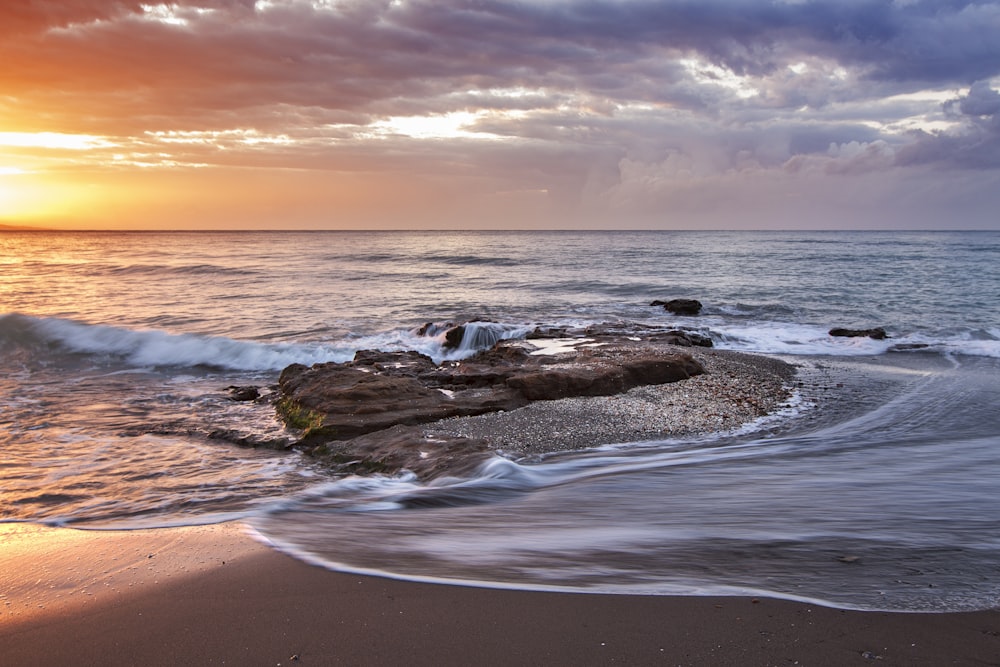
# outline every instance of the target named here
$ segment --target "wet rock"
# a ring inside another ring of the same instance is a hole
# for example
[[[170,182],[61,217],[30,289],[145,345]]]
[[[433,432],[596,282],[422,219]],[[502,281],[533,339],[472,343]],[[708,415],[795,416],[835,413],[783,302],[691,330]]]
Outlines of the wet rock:
[[[434,369],[436,365],[429,356],[415,351],[393,352],[386,352],[375,350],[359,350],[355,354],[352,364],[357,367],[362,368],[370,367],[374,372],[384,372],[391,367],[395,375],[408,375],[415,376]]]
[[[457,395],[443,386],[441,374],[418,377],[398,374],[400,369],[386,366],[381,371],[349,364],[319,364],[310,368],[288,368],[280,375],[279,384],[283,396],[299,408],[318,414],[320,426],[313,430],[338,440],[348,439],[401,424],[408,425],[425,423],[454,416],[468,416],[501,409],[514,409],[527,401],[510,391],[485,392],[470,390]]]
[[[653,336],[652,338],[668,344],[684,347],[713,347],[714,344],[711,338],[703,334],[697,332],[685,330],[672,330]]]
[[[445,334],[445,339],[441,346],[445,349],[455,349],[459,348],[466,333],[466,329],[465,325],[459,325],[448,330]]]
[[[655,300],[651,302],[650,306],[661,306],[669,312],[679,315],[698,315],[702,309],[702,305],[700,301],[693,299],[672,299],[667,301],[659,300]]]
[[[216,429],[208,432],[208,438],[212,440],[219,440],[240,446],[261,449],[269,449],[281,451],[291,449],[295,442],[289,437],[272,437],[264,435],[249,434],[232,429]]]
[[[464,417],[517,409],[533,401],[619,394],[638,386],[676,382],[705,372],[703,366],[689,355],[662,344],[622,339],[597,343],[582,339],[559,354],[538,354],[539,348],[524,341],[501,341],[492,348],[466,360],[435,365],[428,357],[414,352],[391,353],[360,351],[352,362],[319,364],[309,367],[297,363],[286,368],[279,377],[279,413],[288,424],[303,431],[301,446],[334,456],[338,465],[353,465],[360,460],[373,472],[394,471],[414,465],[434,475],[440,464],[427,462],[430,457],[454,467],[461,451],[473,459],[485,447],[463,440],[429,446],[404,428],[456,417]],[[385,444],[390,429],[394,429],[392,444]],[[424,454],[414,459],[414,451]]]
[[[442,323],[427,322],[413,332],[418,336],[431,337],[435,336],[456,326],[454,322]]]
[[[510,331],[510,327],[498,323],[492,320],[477,318],[458,325],[450,322],[444,324],[426,323],[416,330],[416,334],[422,336],[435,337],[443,335],[441,345],[444,350],[482,350],[487,349],[503,338]]]
[[[252,386],[230,386],[226,388],[229,393],[230,400],[241,402],[257,400],[260,396],[259,387],[250,385]]]
[[[539,326],[527,334],[525,338],[529,340],[552,339],[569,337],[569,327],[561,326]]]
[[[869,337],[873,339],[880,340],[887,338],[888,336],[884,328],[876,327],[877,328],[864,329],[832,328],[829,332],[829,336],[840,337]]]
[[[397,425],[386,429],[347,440],[329,440],[313,448],[311,454],[337,472],[354,474],[391,473],[406,469],[424,479],[428,479],[446,474],[459,475],[470,473],[493,454],[484,440],[466,437],[440,436],[432,438],[426,437],[419,427]]]
[[[634,387],[653,384],[661,384],[683,380],[703,372],[701,364],[690,357],[679,355],[637,354],[636,356],[609,363],[579,363],[561,367],[543,366],[537,369],[518,373],[506,380],[507,386],[516,389],[529,400],[551,400],[579,396],[604,396],[623,393]]]

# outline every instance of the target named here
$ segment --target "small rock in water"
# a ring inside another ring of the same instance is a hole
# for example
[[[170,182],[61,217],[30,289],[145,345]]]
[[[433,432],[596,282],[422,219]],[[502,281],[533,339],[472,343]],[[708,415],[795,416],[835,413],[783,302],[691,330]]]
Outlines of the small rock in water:
[[[661,306],[670,313],[681,315],[698,315],[703,306],[700,301],[693,299],[672,299],[668,301],[655,300],[649,305],[654,306]]]
[[[829,330],[829,335],[836,337],[867,337],[878,340],[889,338],[884,328],[877,327],[869,329],[858,329],[836,328]]]
[[[248,386],[232,386],[226,387],[230,395],[230,399],[234,401],[253,401],[260,397],[260,393],[258,387],[250,385]]]

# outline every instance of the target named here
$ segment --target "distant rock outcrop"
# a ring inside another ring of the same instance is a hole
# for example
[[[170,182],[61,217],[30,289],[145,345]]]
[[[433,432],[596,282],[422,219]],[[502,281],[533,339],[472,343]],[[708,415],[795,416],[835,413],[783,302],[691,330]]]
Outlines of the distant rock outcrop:
[[[836,337],[867,337],[878,340],[886,339],[888,336],[885,330],[880,327],[875,328],[865,329],[834,328],[829,330],[829,335]]]
[[[698,315],[703,307],[700,301],[693,299],[672,299],[667,301],[659,300],[655,300],[650,303],[651,306],[661,306],[667,311],[679,315]]]

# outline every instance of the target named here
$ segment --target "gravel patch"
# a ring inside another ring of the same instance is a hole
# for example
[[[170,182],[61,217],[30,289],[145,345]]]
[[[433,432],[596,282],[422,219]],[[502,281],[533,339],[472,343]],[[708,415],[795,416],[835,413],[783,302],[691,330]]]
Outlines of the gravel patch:
[[[679,349],[696,357],[707,370],[705,374],[675,383],[639,387],[615,396],[583,397],[537,402],[513,411],[443,420],[423,428],[425,437],[466,437],[483,439],[494,449],[515,457],[588,448],[602,445],[686,436],[731,430],[773,412],[787,403],[791,394],[789,386],[795,373],[795,367],[778,359],[727,351]]]

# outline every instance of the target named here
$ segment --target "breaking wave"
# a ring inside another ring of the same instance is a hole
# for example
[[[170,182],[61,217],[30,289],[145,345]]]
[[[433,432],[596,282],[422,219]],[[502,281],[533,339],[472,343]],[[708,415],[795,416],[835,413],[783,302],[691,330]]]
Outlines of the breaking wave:
[[[85,355],[138,367],[203,367],[247,371],[279,370],[293,363],[307,364],[350,361],[359,349],[375,349],[389,351],[414,350],[427,355],[436,361],[465,358],[491,346],[501,339],[523,336],[531,327],[482,322],[466,323],[464,334],[456,346],[446,341],[447,330],[442,329],[428,336],[404,329],[373,335],[326,342],[260,342],[188,333],[172,333],[158,329],[138,330],[109,325],[92,324],[61,318],[27,316],[15,313],[0,316],[0,349],[21,348],[35,356],[47,354],[68,354]]]

